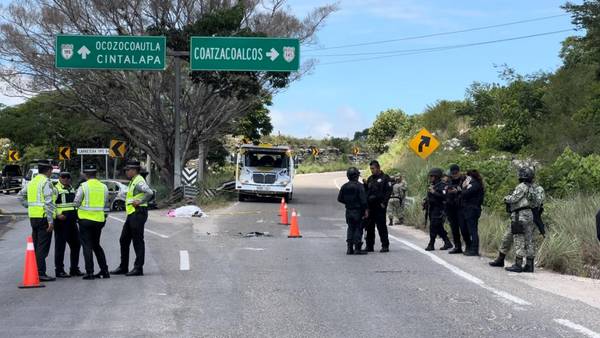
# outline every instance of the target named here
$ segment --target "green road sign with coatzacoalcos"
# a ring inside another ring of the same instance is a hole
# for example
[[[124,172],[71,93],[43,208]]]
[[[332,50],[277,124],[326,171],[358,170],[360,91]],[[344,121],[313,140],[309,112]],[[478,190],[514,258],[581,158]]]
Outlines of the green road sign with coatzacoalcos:
[[[56,68],[90,69],[135,70],[164,70],[166,58],[166,38],[162,36],[104,36],[82,35],[57,35],[55,43],[55,64]]]
[[[292,72],[299,70],[299,40],[290,38],[265,38],[243,37],[199,37],[193,36],[190,43],[190,66],[191,70],[224,71],[249,71]]]

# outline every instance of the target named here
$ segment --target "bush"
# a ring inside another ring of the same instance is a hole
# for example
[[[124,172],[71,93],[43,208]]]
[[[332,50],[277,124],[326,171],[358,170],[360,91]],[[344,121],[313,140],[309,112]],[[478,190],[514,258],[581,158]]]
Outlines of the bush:
[[[543,168],[539,171],[539,180],[548,192],[557,197],[567,197],[579,192],[586,193],[593,193],[597,192],[600,185],[600,155],[595,154],[583,157],[573,151],[569,148],[566,148],[553,164],[547,167]]]

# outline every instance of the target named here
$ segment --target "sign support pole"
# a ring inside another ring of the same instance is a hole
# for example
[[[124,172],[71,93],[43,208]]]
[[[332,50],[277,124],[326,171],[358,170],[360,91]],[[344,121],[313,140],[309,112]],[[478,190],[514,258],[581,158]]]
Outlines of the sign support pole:
[[[105,176],[107,180],[109,179],[109,175],[108,160],[108,155],[105,155]]]

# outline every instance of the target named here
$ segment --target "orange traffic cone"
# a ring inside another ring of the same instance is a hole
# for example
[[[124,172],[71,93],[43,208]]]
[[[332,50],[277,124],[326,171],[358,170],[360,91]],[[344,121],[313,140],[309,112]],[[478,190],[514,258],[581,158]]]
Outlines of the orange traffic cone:
[[[27,239],[27,245],[25,257],[25,262],[23,279],[23,283],[18,286],[20,288],[34,288],[45,287],[45,285],[40,284],[36,259],[33,241],[31,235]]]
[[[300,234],[298,224],[298,216],[295,210],[295,209],[292,210],[291,221],[290,232],[288,238],[299,238],[303,237]]]
[[[280,224],[285,225],[289,225],[288,214],[288,208],[287,204],[284,204],[284,207],[282,211],[280,220]]]
[[[286,198],[282,197],[279,209],[279,213],[278,216],[280,216],[284,213],[285,205],[285,199]]]

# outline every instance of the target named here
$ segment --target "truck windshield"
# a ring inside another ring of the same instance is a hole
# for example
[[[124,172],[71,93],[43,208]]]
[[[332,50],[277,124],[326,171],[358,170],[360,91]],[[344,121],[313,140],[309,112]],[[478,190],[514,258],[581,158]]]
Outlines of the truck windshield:
[[[248,167],[259,167],[282,168],[288,168],[289,164],[289,159],[285,153],[267,153],[251,152],[247,152],[244,156],[244,165]]]

